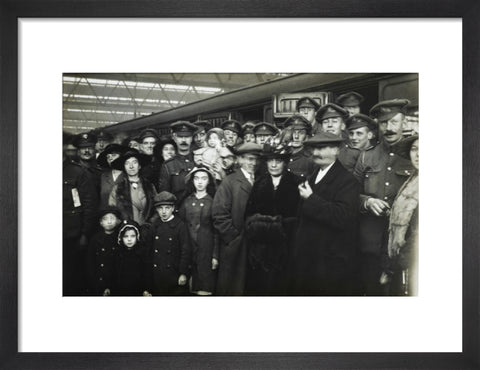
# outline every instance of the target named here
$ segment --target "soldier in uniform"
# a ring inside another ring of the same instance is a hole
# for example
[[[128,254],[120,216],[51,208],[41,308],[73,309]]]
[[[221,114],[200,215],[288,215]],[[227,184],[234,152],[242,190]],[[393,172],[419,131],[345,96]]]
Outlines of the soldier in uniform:
[[[194,133],[197,129],[197,127],[187,121],[178,121],[171,124],[170,128],[172,132],[172,137],[177,146],[177,155],[167,160],[162,164],[157,188],[159,192],[166,191],[174,194],[177,199],[177,209],[183,200],[185,187],[185,177],[194,167],[193,155],[191,148]]]
[[[86,276],[86,255],[88,239],[91,235],[95,223],[97,200],[97,194],[91,178],[86,169],[79,164],[68,158],[65,154],[67,147],[64,142],[63,153],[63,296],[76,296],[86,294],[87,283]]]
[[[340,136],[345,140],[349,137],[345,131],[345,121],[348,116],[348,112],[344,109],[337,105],[332,103],[328,103],[320,108],[317,112],[316,117],[317,121],[320,122],[321,130],[325,132],[331,133],[335,135]]]
[[[242,127],[242,131],[241,135],[243,142],[256,142],[255,134],[254,132],[254,128],[257,123],[259,123],[259,121],[255,120],[253,121],[248,121],[244,123]]]
[[[227,120],[222,123],[221,127],[224,131],[224,134],[226,142],[226,146],[231,150],[235,145],[239,144],[239,136],[242,132],[242,128],[241,123],[235,120]]]
[[[95,149],[96,151],[96,157],[98,158],[99,154],[101,154],[105,149],[108,145],[112,143],[114,138],[111,134],[104,131],[100,131],[96,137]]]
[[[313,172],[314,167],[309,155],[304,148],[304,141],[310,136],[311,130],[311,126],[308,120],[304,117],[300,115],[293,115],[284,122],[284,131],[288,131],[290,137],[288,140],[290,141],[289,145],[294,149],[288,163],[287,169],[305,181],[305,179]]]
[[[196,127],[197,129],[195,133],[194,132],[193,140],[192,151],[194,151],[198,149],[204,148],[207,146],[206,139],[206,134],[212,127],[212,125],[207,121],[203,120],[201,121],[197,121],[193,123]]]
[[[278,134],[279,131],[274,125],[267,122],[260,122],[255,125],[254,130],[255,139],[257,144],[262,145],[273,138],[274,136]]]
[[[100,177],[102,172],[102,168],[98,164],[95,155],[95,148],[96,138],[93,134],[89,133],[83,133],[76,136],[74,140],[74,146],[77,147],[78,158],[78,162],[87,172],[91,178],[94,184],[96,193],[99,194],[100,192]]]
[[[398,190],[410,175],[413,169],[412,164],[406,159],[398,155],[398,149],[403,139],[403,128],[406,110],[409,103],[408,99],[395,99],[377,103],[370,111],[370,116],[375,117],[379,124],[380,141],[376,146],[362,152],[354,169],[353,175],[362,183],[362,193],[360,199],[360,247],[362,262],[361,278],[363,294],[370,295],[380,295],[384,293],[380,285],[380,278],[383,265],[382,256],[386,255],[387,237],[390,209]]]
[[[352,173],[361,152],[372,147],[371,143],[374,137],[374,133],[376,129],[376,122],[368,116],[360,113],[349,117],[345,122],[349,136],[349,141],[343,144],[340,151],[338,159],[347,170]]]
[[[341,95],[336,98],[336,104],[344,108],[348,113],[350,117],[356,114],[361,113],[360,105],[364,100],[363,96],[356,92],[352,91]]]
[[[321,130],[319,123],[316,117],[316,113],[320,106],[316,101],[309,97],[303,97],[298,100],[297,105],[297,110],[300,115],[306,118],[309,122],[311,126],[311,136]]]
[[[149,160],[141,169],[141,175],[156,187],[160,170],[161,163],[159,162],[154,154],[154,149],[158,142],[159,138],[156,130],[152,129],[146,129],[140,132],[138,139],[140,143],[140,152],[148,156]]]

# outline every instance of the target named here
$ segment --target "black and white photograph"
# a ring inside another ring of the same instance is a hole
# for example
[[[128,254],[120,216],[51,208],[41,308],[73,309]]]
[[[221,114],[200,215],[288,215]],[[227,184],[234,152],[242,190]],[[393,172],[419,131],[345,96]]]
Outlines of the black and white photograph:
[[[62,74],[63,166],[63,205],[62,284],[64,296],[416,296],[420,287],[418,258],[419,244],[419,73],[89,73],[71,72]]]

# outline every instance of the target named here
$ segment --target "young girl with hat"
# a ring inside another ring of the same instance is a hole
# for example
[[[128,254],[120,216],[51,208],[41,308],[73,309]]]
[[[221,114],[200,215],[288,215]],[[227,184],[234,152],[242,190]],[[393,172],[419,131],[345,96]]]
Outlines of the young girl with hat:
[[[198,295],[210,295],[214,294],[216,279],[216,270],[218,266],[218,236],[213,226],[212,211],[213,198],[215,191],[215,179],[213,174],[205,167],[196,167],[185,177],[187,196],[181,206],[179,213],[184,220],[188,228],[192,250],[192,292]]]

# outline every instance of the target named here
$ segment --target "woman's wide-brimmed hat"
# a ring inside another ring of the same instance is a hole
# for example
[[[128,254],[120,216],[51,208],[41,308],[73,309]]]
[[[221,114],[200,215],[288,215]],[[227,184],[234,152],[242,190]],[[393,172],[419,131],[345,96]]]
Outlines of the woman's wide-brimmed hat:
[[[107,156],[108,154],[117,153],[121,155],[126,152],[129,148],[119,144],[109,144],[102,153],[100,153],[97,159],[97,164],[103,168],[110,168],[110,167],[107,160]]]
[[[151,156],[146,155],[141,153],[137,150],[132,148],[130,148],[121,155],[122,156],[116,159],[116,160],[112,162],[111,166],[115,169],[124,170],[124,165],[127,159],[134,157],[137,158],[137,159],[142,167],[148,164],[151,160]]]

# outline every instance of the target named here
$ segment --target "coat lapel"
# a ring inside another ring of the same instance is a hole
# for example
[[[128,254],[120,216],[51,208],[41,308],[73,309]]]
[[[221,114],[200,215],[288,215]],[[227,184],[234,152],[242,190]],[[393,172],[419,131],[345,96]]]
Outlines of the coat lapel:
[[[247,193],[251,192],[252,186],[243,173],[241,169],[237,169],[239,170],[236,173],[236,180],[239,184],[240,189],[241,189]]]

